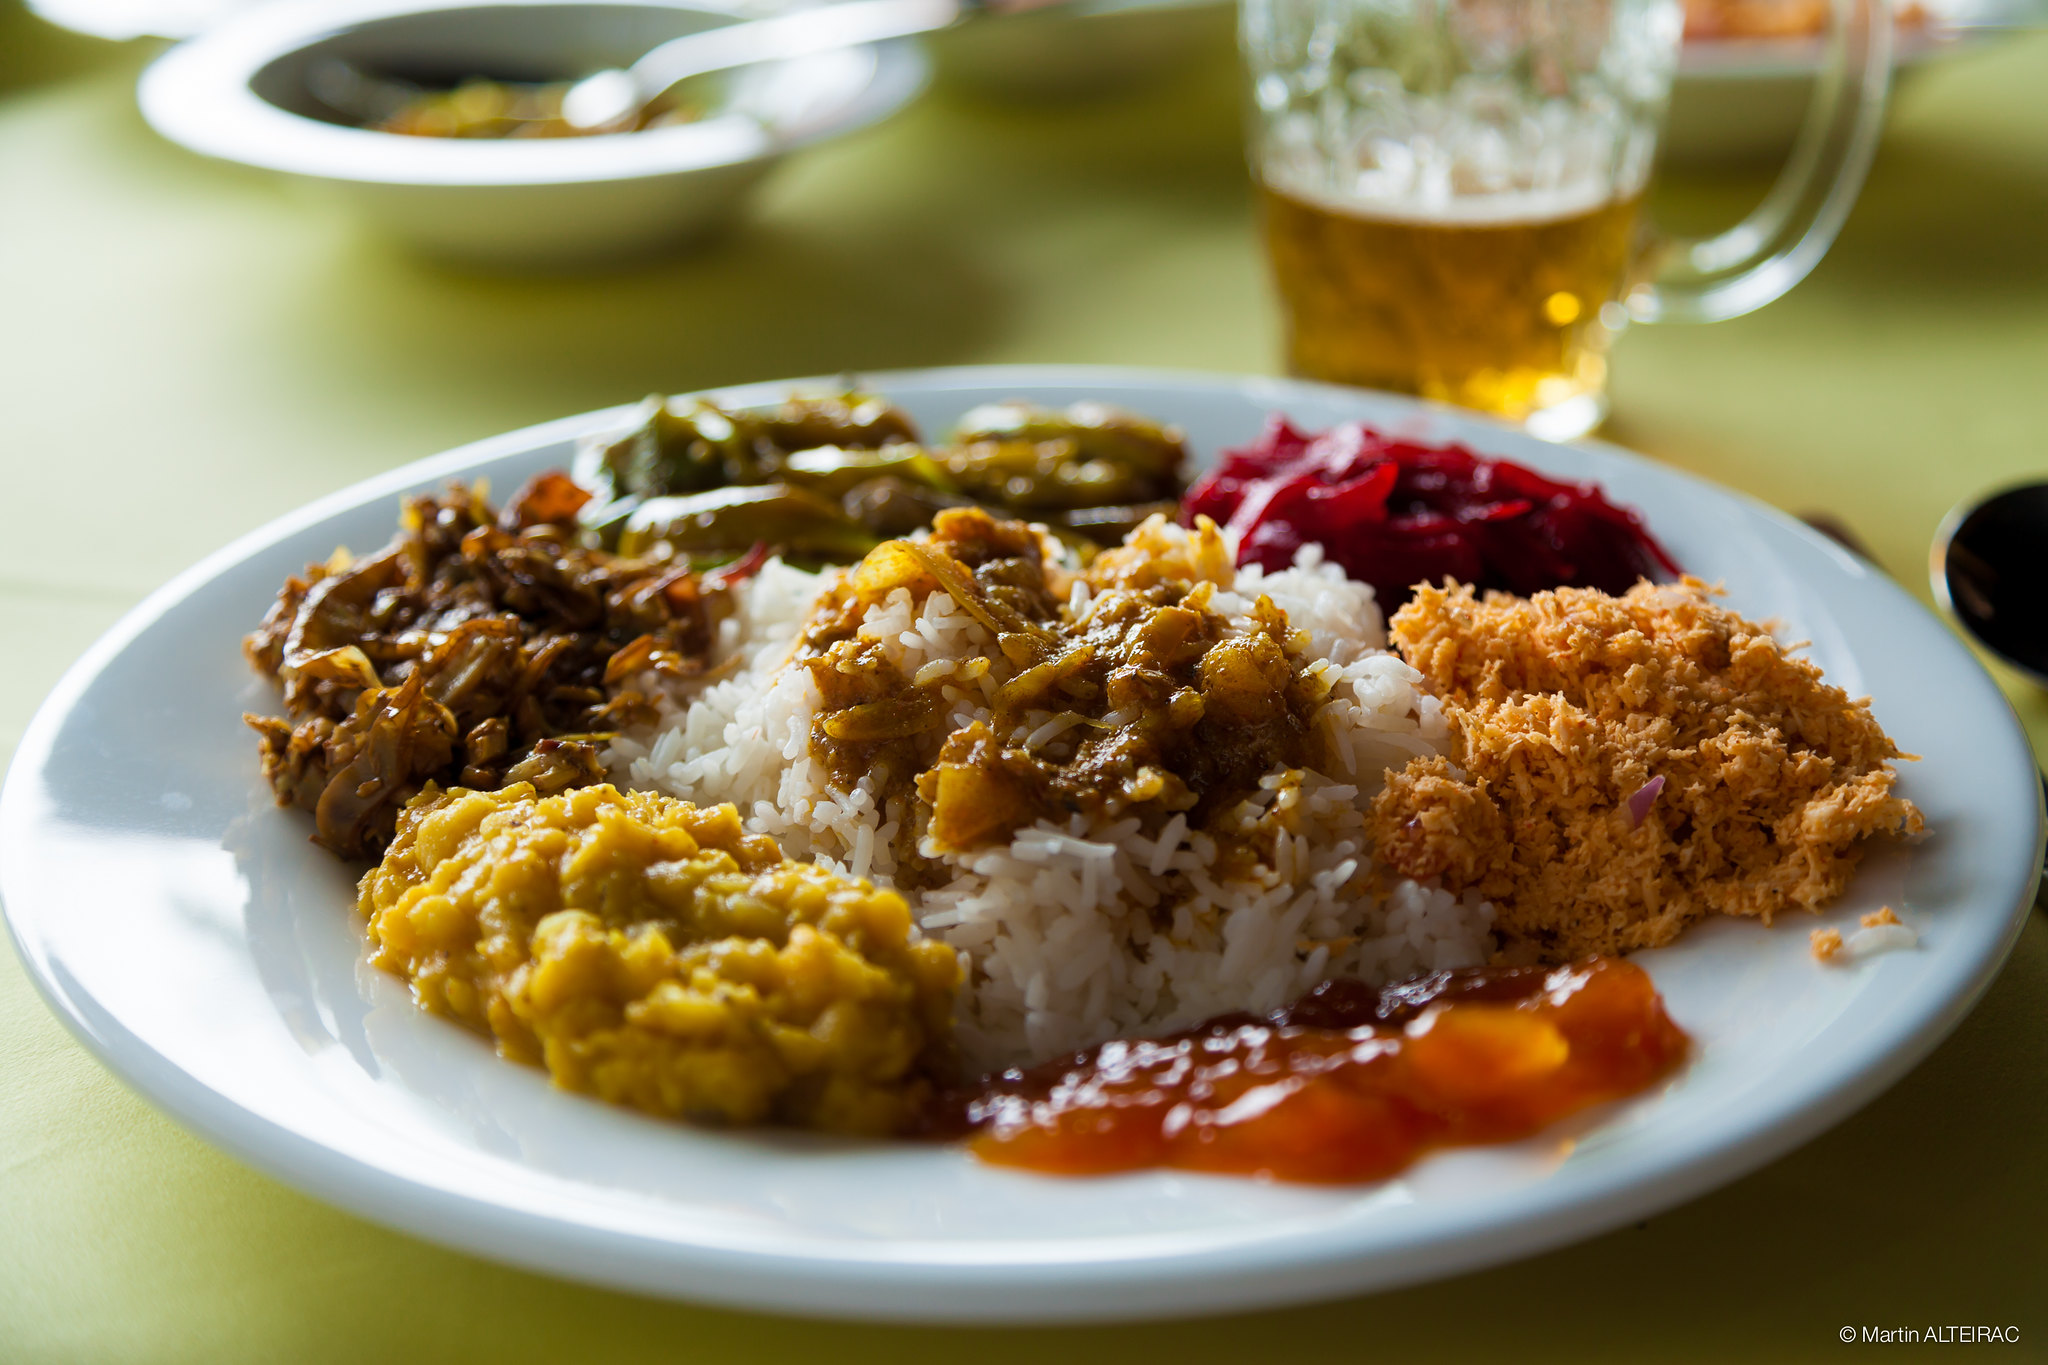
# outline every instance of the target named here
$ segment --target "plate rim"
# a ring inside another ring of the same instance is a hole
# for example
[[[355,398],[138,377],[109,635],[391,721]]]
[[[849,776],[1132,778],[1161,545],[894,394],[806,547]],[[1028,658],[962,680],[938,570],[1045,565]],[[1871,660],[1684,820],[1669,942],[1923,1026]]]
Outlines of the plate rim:
[[[444,1188],[323,1143],[216,1091],[103,1010],[83,987],[68,988],[16,906],[15,859],[0,856],[0,913],[38,995],[101,1064],[175,1121],[258,1170],[344,1210],[469,1254],[589,1284],[804,1317],[965,1324],[1101,1322],[1222,1313],[1361,1292],[1343,1257],[1321,1243],[1343,1231],[1258,1245],[1259,1265],[1247,1271],[1243,1246],[1102,1259],[908,1260],[867,1251],[832,1257],[689,1243],[581,1224]],[[1687,1153],[1636,1162],[1647,1170],[1602,1179],[1603,1190],[1572,1194],[1568,1178],[1538,1182],[1539,1207],[1504,1223],[1479,1210],[1410,1239],[1401,1266],[1372,1276],[1366,1290],[1386,1290],[1536,1254],[1680,1204],[1756,1169],[1832,1127],[1894,1083],[1942,1042],[1989,988],[2028,920],[2030,890],[1958,972],[1962,982],[1939,1004],[1876,1031],[1880,1038],[1818,1090],[1760,1098],[1740,1125],[1722,1121]],[[46,766],[55,736],[82,692],[156,621],[230,567],[296,533],[373,499],[615,422],[639,406],[628,403],[556,419],[474,441],[370,476],[267,521],[182,571],[126,613],[62,675],[23,733],[0,793],[0,855],[32,821],[27,773]],[[1108,366],[995,365],[855,372],[875,389],[1027,386],[1123,386],[1234,394],[1270,409],[1290,394],[1327,400],[1385,402],[1539,442],[1510,424],[1418,399],[1257,375]],[[1917,611],[1929,611],[1898,583],[1760,499],[1609,443],[1585,440],[1570,445],[1650,466],[1739,501]],[[778,399],[792,389],[844,383],[844,373],[691,391],[744,403]],[[1134,1297],[1132,1303],[1046,1303],[1079,1275],[1098,1280],[1114,1268]],[[912,1266],[930,1296],[914,1309],[871,1300]],[[1954,644],[2004,705],[2004,721],[2022,745],[2026,733],[1978,660]],[[1035,1300],[1009,1312],[988,1310],[991,1289]],[[708,1270],[707,1259],[724,1268],[709,1279],[678,1285],[677,1269]],[[2040,875],[2043,854],[2036,840],[2028,889]],[[1475,1250],[1472,1233],[1484,1226],[1488,1244]],[[1226,1273],[1235,1283],[1224,1293],[1213,1282]],[[2036,795],[2036,827],[2048,820]],[[563,1259],[564,1245],[589,1254]]]

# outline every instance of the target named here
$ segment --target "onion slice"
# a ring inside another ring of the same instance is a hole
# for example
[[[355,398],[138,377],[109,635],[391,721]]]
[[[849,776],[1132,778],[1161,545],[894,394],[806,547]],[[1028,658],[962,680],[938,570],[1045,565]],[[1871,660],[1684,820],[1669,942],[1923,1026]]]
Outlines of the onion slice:
[[[1632,829],[1640,827],[1665,785],[1665,779],[1661,774],[1652,778],[1627,798],[1626,805],[1630,815]]]

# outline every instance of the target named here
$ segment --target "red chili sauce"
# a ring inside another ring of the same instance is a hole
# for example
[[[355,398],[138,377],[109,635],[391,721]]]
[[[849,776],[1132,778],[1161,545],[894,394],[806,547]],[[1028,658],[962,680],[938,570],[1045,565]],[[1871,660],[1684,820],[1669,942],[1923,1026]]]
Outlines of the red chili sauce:
[[[1559,968],[1479,968],[1442,972],[1376,991],[1355,981],[1332,981],[1266,1018],[1234,1014],[1164,1039],[1111,1041],[1062,1061],[997,1074],[943,1099],[934,1116],[934,1133],[969,1136],[972,1151],[986,1161],[1070,1176],[1161,1166],[1307,1182],[1354,1182],[1386,1179],[1436,1147],[1517,1141],[1576,1111],[1642,1091],[1677,1067],[1689,1046],[1644,971],[1623,959],[1595,958]]]
[[[1641,578],[1678,573],[1678,565],[1646,531],[1637,512],[1610,502],[1596,484],[1554,481],[1513,462],[1484,458],[1459,445],[1433,447],[1395,439],[1356,422],[1311,435],[1275,415],[1257,442],[1225,454],[1182,500],[1183,521],[1205,514],[1237,536],[1239,563],[1286,569],[1303,543],[1315,542],[1353,578],[1374,585],[1379,602],[1390,610],[1406,599],[1413,584],[1451,577],[1476,587],[1526,594],[1562,586],[1591,587],[1619,595]]]

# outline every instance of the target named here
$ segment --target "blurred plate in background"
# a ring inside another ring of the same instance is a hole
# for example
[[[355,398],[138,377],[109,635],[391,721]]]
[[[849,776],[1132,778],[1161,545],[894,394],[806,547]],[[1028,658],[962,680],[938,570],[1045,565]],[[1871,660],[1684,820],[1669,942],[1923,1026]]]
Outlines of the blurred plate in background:
[[[1790,148],[1806,114],[1825,55],[1824,35],[1688,39],[1683,46],[1662,144],[1662,156],[1669,162],[1722,162],[1782,157]],[[2048,5],[2039,0],[1953,0],[1929,7],[1926,21],[1898,28],[1894,48],[1894,93],[1928,63],[1978,50],[2015,31],[2048,22]]]

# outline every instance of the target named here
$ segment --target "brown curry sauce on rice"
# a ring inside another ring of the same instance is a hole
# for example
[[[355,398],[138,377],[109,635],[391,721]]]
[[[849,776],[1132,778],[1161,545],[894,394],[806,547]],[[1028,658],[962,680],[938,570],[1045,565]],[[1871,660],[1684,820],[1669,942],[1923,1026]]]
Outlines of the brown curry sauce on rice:
[[[931,836],[941,848],[969,849],[1047,816],[1141,814],[1149,825],[1184,812],[1192,825],[1228,839],[1224,816],[1277,767],[1299,768],[1315,753],[1314,718],[1329,689],[1308,666],[1306,639],[1265,596],[1253,603],[1257,630],[1238,635],[1211,605],[1219,580],[1224,548],[1213,524],[1203,524],[1192,538],[1192,563],[1166,574],[1144,540],[1103,553],[1083,575],[1091,594],[1087,609],[1058,632],[1043,658],[1010,681],[996,696],[993,718],[950,736],[932,771],[919,779],[919,793],[932,807]],[[1054,758],[1014,739],[1041,713],[1079,735],[1069,756]]]
[[[1842,893],[1867,838],[1919,834],[1921,812],[1892,792],[1898,751],[1862,700],[1854,702],[1760,627],[1713,602],[1707,585],[1689,578],[1672,585],[1639,584],[1620,598],[1581,588],[1479,599],[1467,586],[1421,587],[1389,624],[1396,646],[1442,700],[1453,736],[1449,756],[1416,759],[1388,780],[1369,821],[1380,859],[1390,871],[1476,891],[1493,903],[1505,952],[1544,963],[1659,946],[1712,913],[1763,919],[1791,909],[1816,909]]]
[[[1136,813],[1155,826],[1177,812],[1227,841],[1232,833],[1222,818],[1277,765],[1300,766],[1314,755],[1313,718],[1328,689],[1308,666],[1306,639],[1268,599],[1259,599],[1257,633],[1237,635],[1210,605],[1218,580],[1228,582],[1232,566],[1219,532],[1206,520],[1193,536],[1189,562],[1163,567],[1141,528],[1126,547],[1104,551],[1079,576],[1090,588],[1089,607],[1075,620],[1062,614],[1067,595],[1039,534],[1022,522],[996,520],[978,508],[940,512],[928,540],[885,542],[835,585],[802,634],[795,658],[815,679],[821,696],[810,745],[843,790],[874,772],[884,799],[900,798],[912,813],[897,835],[897,882],[911,887],[930,883],[930,863],[920,846],[956,852],[998,843],[1040,819]],[[959,680],[951,670],[923,681],[903,676],[877,644],[858,635],[865,611],[900,588],[916,603],[941,590],[986,627],[1015,673],[994,695],[991,718],[952,731],[947,686]],[[1031,736],[1050,721],[1066,739],[1055,756]]]
[[[919,602],[934,591],[946,591],[989,629],[1006,655],[1016,660],[1039,657],[1058,614],[1058,601],[1046,579],[1045,548],[1037,533],[1021,522],[998,521],[979,509],[940,512],[927,539],[886,541],[853,566],[818,605],[799,637],[793,660],[809,672],[820,694],[809,745],[836,787],[849,792],[870,773],[883,797],[907,798],[914,792],[932,744],[946,729],[950,707],[946,687],[963,681],[951,670],[928,678],[904,676],[878,641],[863,638],[860,629],[868,606],[901,589]],[[926,864],[916,850],[926,820],[904,821],[897,835],[898,880],[915,887]]]

